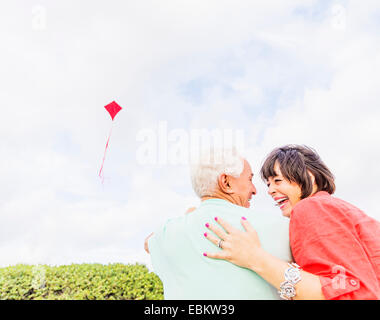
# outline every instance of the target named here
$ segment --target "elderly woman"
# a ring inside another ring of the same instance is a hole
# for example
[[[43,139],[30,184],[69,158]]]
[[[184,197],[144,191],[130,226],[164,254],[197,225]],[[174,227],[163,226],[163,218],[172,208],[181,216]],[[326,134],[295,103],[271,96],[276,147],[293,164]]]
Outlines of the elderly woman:
[[[268,187],[268,192],[282,212],[282,215],[290,218],[289,230],[291,249],[296,263],[290,264],[273,256],[264,249],[254,228],[244,217],[240,221],[247,232],[241,231],[227,223],[225,219],[217,217],[215,219],[224,230],[209,223],[209,227],[218,237],[207,232],[207,238],[224,249],[216,253],[204,253],[208,258],[223,259],[256,272],[278,290],[281,297],[287,299],[380,299],[380,223],[366,215],[363,211],[340,199],[331,196],[335,190],[334,177],[315,151],[308,147],[296,145],[288,145],[272,151],[266,159],[261,170],[261,175]]]
[[[259,276],[251,271],[234,265],[225,261],[206,259],[197,253],[206,246],[212,249],[213,245],[199,235],[215,214],[224,219],[228,220],[235,228],[243,230],[240,224],[240,217],[245,216],[255,227],[261,238],[263,247],[278,259],[291,260],[288,232],[288,222],[283,217],[271,217],[253,213],[249,208],[252,197],[257,192],[252,182],[253,173],[248,162],[232,150],[214,150],[211,154],[206,152],[199,162],[192,167],[191,177],[194,190],[201,200],[200,206],[190,214],[180,216],[169,220],[152,235],[147,241],[147,248],[150,252],[153,269],[163,282],[165,299],[251,299],[279,299],[276,290]]]

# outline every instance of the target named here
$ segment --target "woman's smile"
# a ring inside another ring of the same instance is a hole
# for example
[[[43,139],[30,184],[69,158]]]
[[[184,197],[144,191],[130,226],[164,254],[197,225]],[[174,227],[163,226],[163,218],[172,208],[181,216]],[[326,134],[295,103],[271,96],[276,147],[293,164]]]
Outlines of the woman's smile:
[[[284,196],[280,197],[275,197],[274,199],[276,203],[275,206],[278,206],[282,211],[285,207],[289,202],[289,201],[288,197]]]
[[[276,176],[268,178],[267,182],[268,188],[268,194],[274,199],[275,203],[281,210],[283,215],[289,218],[294,205],[301,200],[301,190],[300,186],[296,183],[288,180],[283,176],[279,166],[278,162],[276,162],[274,168]]]

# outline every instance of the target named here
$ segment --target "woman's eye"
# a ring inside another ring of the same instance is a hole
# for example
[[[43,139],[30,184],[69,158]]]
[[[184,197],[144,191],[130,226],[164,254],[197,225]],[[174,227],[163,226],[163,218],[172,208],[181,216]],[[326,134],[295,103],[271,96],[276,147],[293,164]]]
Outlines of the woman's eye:
[[[283,180],[279,179],[277,179],[273,180],[277,183],[277,182],[281,182]]]

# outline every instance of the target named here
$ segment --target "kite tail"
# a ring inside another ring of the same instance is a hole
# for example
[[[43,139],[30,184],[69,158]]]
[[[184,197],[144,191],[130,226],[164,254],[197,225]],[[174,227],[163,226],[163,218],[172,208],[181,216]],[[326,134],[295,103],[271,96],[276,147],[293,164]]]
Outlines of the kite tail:
[[[111,128],[108,138],[105,149],[103,158],[101,168],[99,172],[99,176],[102,182],[103,185],[104,181],[104,177],[102,173],[103,169],[104,161],[105,161],[106,153],[108,148],[109,142],[112,132],[113,126],[113,121],[112,123]]]

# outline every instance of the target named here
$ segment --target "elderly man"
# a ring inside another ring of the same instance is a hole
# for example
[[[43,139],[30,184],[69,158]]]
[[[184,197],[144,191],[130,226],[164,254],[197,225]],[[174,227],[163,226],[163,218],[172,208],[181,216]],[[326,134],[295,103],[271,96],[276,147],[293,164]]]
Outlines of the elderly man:
[[[168,220],[165,225],[146,240],[146,249],[151,255],[152,264],[155,272],[163,282],[165,299],[231,299],[278,299],[278,295],[275,289],[258,275],[250,270],[236,266],[223,260],[215,260],[204,257],[203,253],[207,251],[211,252],[216,249],[205,237],[205,232],[210,232],[205,225],[213,221],[215,217],[219,217],[227,221],[237,228],[243,230],[239,220],[244,217],[251,223],[259,235],[262,247],[272,254],[284,260],[291,261],[288,232],[288,224],[287,220],[276,215],[272,216],[258,212],[256,213],[249,209],[252,196],[256,194],[256,189],[252,182],[253,174],[249,163],[233,150],[214,150],[209,157],[202,156],[199,162],[192,167],[191,176],[193,188],[201,200],[200,206],[192,212],[182,216]],[[217,151],[221,156],[217,157]]]

